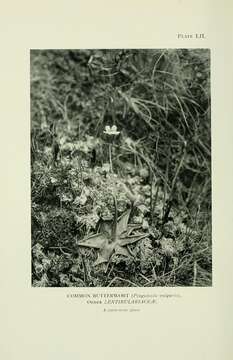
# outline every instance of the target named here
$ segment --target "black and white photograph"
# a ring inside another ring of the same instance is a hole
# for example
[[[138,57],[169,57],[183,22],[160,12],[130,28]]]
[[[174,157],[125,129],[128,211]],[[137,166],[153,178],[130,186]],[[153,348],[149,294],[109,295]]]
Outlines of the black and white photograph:
[[[31,283],[34,287],[212,287],[212,258],[211,143],[210,50],[206,48],[167,48],[155,49],[30,49],[31,187]]]

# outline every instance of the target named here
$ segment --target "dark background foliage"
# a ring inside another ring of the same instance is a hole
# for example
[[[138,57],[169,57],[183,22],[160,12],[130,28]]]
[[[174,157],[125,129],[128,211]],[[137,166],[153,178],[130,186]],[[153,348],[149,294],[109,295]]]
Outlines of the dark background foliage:
[[[137,50],[31,50],[31,186],[32,208],[32,286],[211,286],[211,137],[210,114],[210,54],[208,49],[171,49]],[[132,205],[131,195],[138,197],[131,220],[142,225],[142,230],[149,233],[148,237],[133,247],[134,257],[128,258],[113,256],[107,268],[96,268],[92,265],[96,257],[96,250],[80,248],[76,243],[86,235],[97,231],[99,223],[105,219],[112,219],[114,215],[114,206],[111,194],[114,188],[117,195],[119,213],[123,212]],[[120,133],[114,140],[112,149],[113,173],[110,177],[108,165],[110,138],[104,133],[105,126],[116,125]]]

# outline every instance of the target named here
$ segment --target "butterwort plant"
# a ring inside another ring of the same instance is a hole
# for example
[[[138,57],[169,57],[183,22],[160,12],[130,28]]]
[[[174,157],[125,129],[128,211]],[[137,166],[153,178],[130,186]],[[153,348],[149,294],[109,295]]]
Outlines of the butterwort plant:
[[[119,135],[120,133],[121,132],[117,130],[117,126],[115,125],[111,125],[113,126],[106,125],[108,126],[105,126],[104,134],[106,134],[108,136],[109,140],[109,156],[110,172],[113,172],[112,155],[112,149],[114,145],[114,143],[115,137]]]

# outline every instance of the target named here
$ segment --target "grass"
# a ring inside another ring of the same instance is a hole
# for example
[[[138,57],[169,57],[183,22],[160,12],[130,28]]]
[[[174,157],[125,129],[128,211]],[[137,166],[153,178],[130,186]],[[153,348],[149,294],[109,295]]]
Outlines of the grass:
[[[32,228],[32,285],[45,287],[134,286],[142,287],[161,286],[212,286],[211,207],[211,132],[210,109],[210,54],[208,49],[163,49],[143,50],[31,50],[31,206]],[[79,245],[80,241],[100,232],[108,225],[116,226],[118,216],[122,216],[131,209],[129,223],[136,225],[131,235],[146,234],[141,240],[127,246],[128,256],[113,252],[107,262],[95,266],[97,256],[103,250]],[[112,125],[119,134],[111,134]]]

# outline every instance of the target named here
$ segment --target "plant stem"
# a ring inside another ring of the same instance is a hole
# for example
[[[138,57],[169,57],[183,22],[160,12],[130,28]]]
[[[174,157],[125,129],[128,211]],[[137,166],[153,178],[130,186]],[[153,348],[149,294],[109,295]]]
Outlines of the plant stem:
[[[110,142],[109,147],[109,156],[110,170],[111,174],[113,172],[112,159],[112,145]]]
[[[113,195],[114,205],[114,218],[113,223],[112,236],[112,240],[115,241],[116,241],[117,233],[117,223],[118,213],[117,202],[116,197],[117,196]]]

